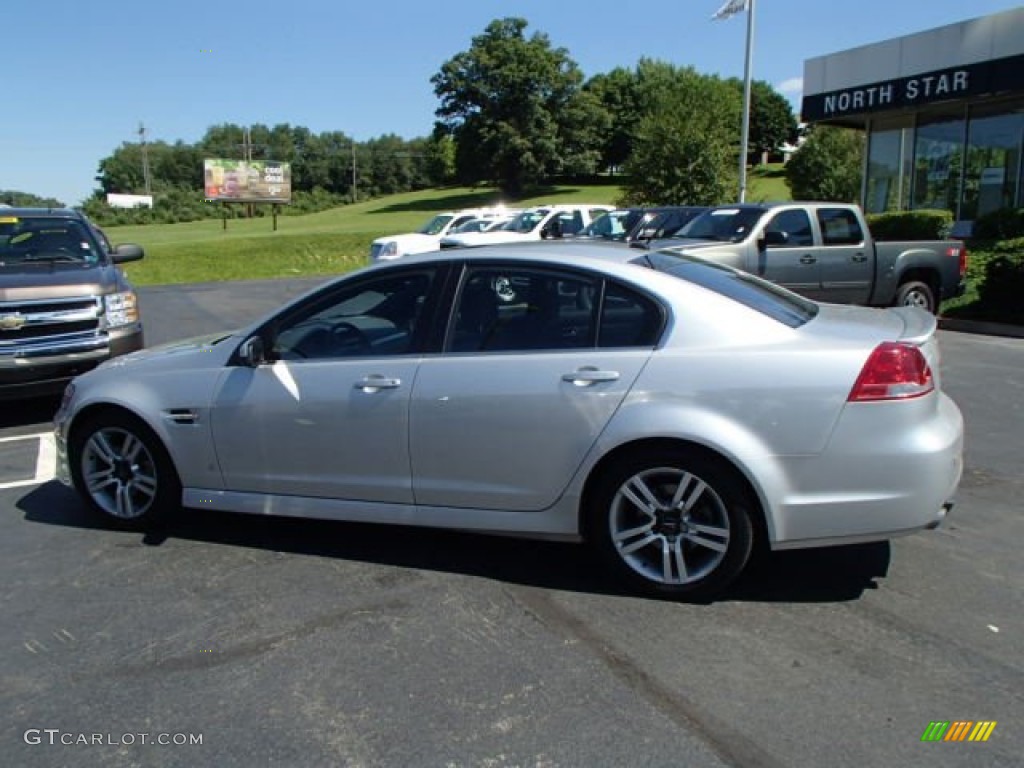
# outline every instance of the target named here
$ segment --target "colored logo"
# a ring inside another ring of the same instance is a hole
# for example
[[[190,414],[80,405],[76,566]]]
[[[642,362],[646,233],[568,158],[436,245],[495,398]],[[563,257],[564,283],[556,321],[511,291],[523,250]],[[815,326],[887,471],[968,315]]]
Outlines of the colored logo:
[[[921,742],[954,741],[987,741],[997,725],[997,721],[931,721],[921,737]]]

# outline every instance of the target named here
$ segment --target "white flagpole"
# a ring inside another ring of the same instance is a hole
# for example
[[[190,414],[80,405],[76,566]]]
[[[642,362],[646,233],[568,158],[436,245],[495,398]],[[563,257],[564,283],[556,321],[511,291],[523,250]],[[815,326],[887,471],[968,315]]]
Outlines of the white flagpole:
[[[744,75],[743,109],[740,153],[739,160],[739,202],[745,202],[747,186],[747,161],[749,137],[749,127],[751,92],[751,78],[754,30],[754,18],[755,0],[747,0],[747,30]]]

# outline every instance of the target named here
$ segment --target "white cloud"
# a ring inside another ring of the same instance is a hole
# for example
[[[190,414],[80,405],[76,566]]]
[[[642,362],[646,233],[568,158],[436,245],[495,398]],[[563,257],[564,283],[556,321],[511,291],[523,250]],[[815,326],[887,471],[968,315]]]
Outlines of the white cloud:
[[[777,84],[775,87],[777,91],[783,94],[798,94],[802,93],[803,87],[803,81],[802,77],[793,77],[785,80]]]

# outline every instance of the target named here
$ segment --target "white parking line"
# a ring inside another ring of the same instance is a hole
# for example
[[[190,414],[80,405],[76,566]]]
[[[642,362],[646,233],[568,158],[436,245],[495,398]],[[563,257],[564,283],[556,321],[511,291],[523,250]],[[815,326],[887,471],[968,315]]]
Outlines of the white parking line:
[[[0,483],[0,490],[43,484],[55,477],[56,463],[56,450],[53,432],[47,432],[9,437],[0,437],[0,443],[35,439],[39,441],[35,473],[32,479]]]

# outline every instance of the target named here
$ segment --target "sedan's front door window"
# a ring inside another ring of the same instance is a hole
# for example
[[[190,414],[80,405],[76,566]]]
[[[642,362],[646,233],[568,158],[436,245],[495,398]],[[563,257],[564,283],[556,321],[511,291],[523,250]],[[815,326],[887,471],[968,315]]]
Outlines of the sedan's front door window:
[[[274,359],[292,360],[345,358],[357,356],[383,356],[407,354],[412,352],[420,331],[420,321],[432,280],[431,271],[414,271],[395,275],[372,277],[323,296],[285,318],[277,327],[272,346]]]

